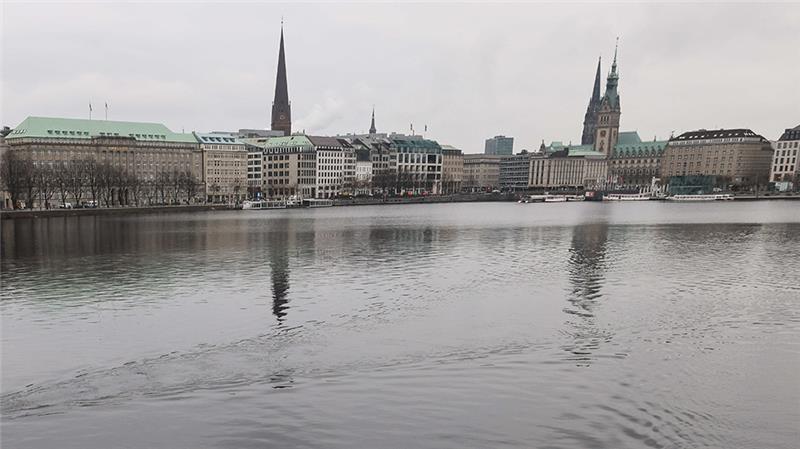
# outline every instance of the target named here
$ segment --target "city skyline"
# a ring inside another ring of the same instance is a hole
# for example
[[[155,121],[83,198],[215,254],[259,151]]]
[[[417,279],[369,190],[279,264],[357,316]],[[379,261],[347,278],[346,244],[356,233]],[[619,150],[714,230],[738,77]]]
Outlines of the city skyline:
[[[426,137],[452,144],[468,153],[480,153],[484,139],[499,134],[515,136],[519,149],[535,150],[542,139],[581,142],[581,127],[598,57],[610,62],[617,33],[620,37],[620,92],[626,97],[620,131],[638,131],[645,139],[698,128],[748,127],[770,139],[777,139],[785,128],[795,126],[798,94],[790,89],[799,64],[791,59],[781,60],[787,46],[800,45],[798,37],[779,34],[790,29],[771,23],[736,29],[749,19],[750,5],[716,8],[712,4],[691,7],[702,13],[714,12],[723,42],[704,43],[690,25],[699,20],[683,8],[678,18],[668,6],[616,5],[641,19],[633,29],[621,18],[590,4],[581,15],[553,5],[510,5],[487,12],[486,6],[419,5],[409,7],[366,5],[358,18],[346,6],[328,5],[311,8],[284,5],[184,5],[176,10],[168,8],[156,23],[172,27],[148,29],[149,34],[125,47],[136,62],[120,62],[110,49],[129,38],[124,31],[140,31],[121,19],[144,16],[153,5],[79,5],[106,20],[81,32],[79,11],[58,12],[64,5],[5,5],[4,18],[4,124],[13,128],[28,115],[86,118],[88,100],[94,103],[96,119],[102,118],[102,103],[109,101],[109,119],[165,122],[172,130],[203,131],[228,128],[269,128],[282,10],[286,16],[287,71],[290,72],[293,130],[332,136],[341,133],[365,133],[374,104],[379,116],[380,131],[408,132],[412,122],[417,133],[427,126]],[[536,13],[547,12],[552,22],[576,20],[576,31],[594,10],[598,26],[575,32],[557,42],[513,38],[538,35],[544,31],[513,28],[524,23],[517,13],[529,12],[531,21],[541,19]],[[403,34],[402,25],[410,19],[424,24],[458,7],[459,16],[452,19],[474,26],[454,41],[423,26],[419,32]],[[682,23],[682,34],[650,43],[674,42],[672,53],[648,48],[647,34]],[[110,33],[108,40],[98,43],[105,58],[95,58],[74,50],[89,34]],[[478,16],[485,13],[510,20],[506,34],[497,35]],[[756,8],[779,23],[798,16],[785,13],[800,10],[762,6]],[[37,13],[47,32],[28,36],[23,23]],[[209,35],[200,40],[183,37],[175,43],[169,38],[178,31],[195,37],[204,30]],[[529,52],[535,71],[523,71],[520,55]],[[396,48],[424,44],[404,59]],[[339,32],[343,27],[367,32],[376,39]],[[703,54],[703,44],[716,50],[713,55]],[[48,71],[37,70],[37,64],[49,61]],[[234,12],[238,18],[233,23],[222,18]],[[264,24],[256,30],[249,25],[254,19]],[[680,66],[686,60],[708,64]],[[714,78],[713,66],[726,76]],[[770,34],[759,35],[762,26],[768,26]],[[206,57],[194,54],[207,46]],[[432,58],[436,54],[449,54],[450,58]],[[763,61],[775,60],[765,71]],[[329,21],[318,16],[333,13]],[[761,47],[763,52],[741,51]],[[241,33],[228,33],[234,25]]]

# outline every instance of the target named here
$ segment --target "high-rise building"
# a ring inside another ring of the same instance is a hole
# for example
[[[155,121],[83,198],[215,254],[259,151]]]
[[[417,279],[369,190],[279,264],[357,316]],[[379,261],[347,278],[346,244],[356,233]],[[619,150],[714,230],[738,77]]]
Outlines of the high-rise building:
[[[291,135],[291,105],[289,101],[285,59],[284,45],[283,26],[281,26],[281,31],[279,53],[274,100],[272,106],[271,129],[277,131],[283,131],[284,135]]]
[[[617,89],[618,84],[617,63],[617,51],[616,47],[611,71],[608,75],[606,89],[597,112],[597,120],[595,126],[595,139],[593,143],[595,151],[602,153],[607,156],[611,154],[618,140],[618,135],[621,111],[619,95]]]
[[[514,138],[501,135],[485,140],[485,150],[484,154],[491,155],[509,155],[513,154],[513,146]]]
[[[595,135],[595,130],[597,122],[598,112],[600,108],[601,100],[601,59],[598,59],[597,67],[593,90],[585,115],[583,126],[583,131],[581,141],[581,145],[590,145],[594,143]]]

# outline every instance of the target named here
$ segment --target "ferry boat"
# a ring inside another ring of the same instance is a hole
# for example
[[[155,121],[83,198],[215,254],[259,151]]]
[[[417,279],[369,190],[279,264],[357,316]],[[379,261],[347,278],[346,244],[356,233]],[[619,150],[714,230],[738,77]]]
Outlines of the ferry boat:
[[[647,201],[651,199],[651,195],[648,193],[608,193],[603,196],[603,201]]]
[[[675,195],[667,197],[667,200],[676,201],[688,202],[693,201],[720,201],[733,200],[734,198],[732,194],[690,194],[688,195]]]
[[[566,202],[568,198],[564,195],[546,195],[544,199],[544,202],[548,203],[559,202]]]
[[[259,201],[244,201],[242,204],[242,209],[247,210],[276,209],[285,209],[287,205],[286,201],[280,200],[263,200]]]
[[[571,196],[567,196],[566,198],[568,202],[581,201],[585,201],[585,196],[581,195],[569,195]]]
[[[333,200],[329,199],[315,199],[302,199],[302,203],[304,207],[314,208],[323,207],[330,207],[334,205]]]

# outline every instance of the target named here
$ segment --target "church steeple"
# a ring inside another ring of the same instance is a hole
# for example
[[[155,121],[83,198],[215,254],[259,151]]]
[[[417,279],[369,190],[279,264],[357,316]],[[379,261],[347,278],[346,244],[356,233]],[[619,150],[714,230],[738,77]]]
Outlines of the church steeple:
[[[291,106],[289,101],[285,59],[283,28],[283,21],[281,21],[281,31],[277,72],[275,88],[275,94],[272,106],[272,115],[271,130],[284,131],[284,135],[291,135]]]
[[[620,100],[619,95],[617,90],[619,77],[617,71],[617,59],[618,37],[611,69],[608,76],[605,93],[600,103],[600,107],[598,111],[598,118],[595,132],[594,149],[608,156],[612,155],[618,141],[618,135],[621,113]]]
[[[377,132],[375,124],[375,111],[374,106],[372,112],[371,125],[369,130],[369,134],[376,134]]]
[[[595,78],[593,92],[591,99],[592,102],[599,102],[601,97],[601,57],[598,57],[598,61]]]
[[[597,121],[597,112],[599,109],[601,101],[601,58],[598,58],[598,62],[596,72],[592,95],[589,102],[585,116],[583,125],[583,131],[581,141],[582,145],[594,144],[595,128]]]

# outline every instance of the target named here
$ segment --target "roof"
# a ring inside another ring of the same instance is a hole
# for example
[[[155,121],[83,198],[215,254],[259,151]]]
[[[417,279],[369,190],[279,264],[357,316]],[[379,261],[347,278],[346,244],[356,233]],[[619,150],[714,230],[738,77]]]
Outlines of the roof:
[[[786,129],[779,139],[779,141],[796,140],[800,140],[800,125],[790,129]]]
[[[208,143],[209,144],[218,144],[241,145],[244,143],[229,134],[221,133],[193,133],[196,137],[198,142],[202,144]]]
[[[291,136],[256,138],[246,138],[240,140],[245,143],[257,146],[265,149],[274,148],[306,148],[310,149],[313,145],[306,135],[292,135]]]
[[[618,141],[614,148],[613,157],[631,157],[660,156],[669,141],[659,141],[655,140],[647,142],[643,142],[635,130],[630,132],[620,132]]]
[[[158,141],[167,142],[198,143],[193,134],[189,133],[175,133],[168,129],[165,125],[157,123],[96,120],[44,117],[28,117],[13,130],[6,138],[11,139],[30,137],[39,138],[52,138],[87,139],[101,137],[116,137],[131,138],[141,141]]]
[[[544,152],[531,153],[540,157],[544,156],[551,157],[605,157],[605,154],[594,150],[594,146],[592,144],[580,145],[573,145],[571,144],[565,145],[560,141],[554,141],[548,146],[544,147]]]
[[[390,138],[391,144],[395,146],[400,147],[424,150],[441,150],[441,146],[436,141],[427,139],[408,139],[397,137],[393,137],[395,138]]]
[[[702,129],[694,131],[685,132],[678,136],[670,139],[670,141],[682,141],[704,139],[733,138],[736,137],[753,137],[765,140],[763,137],[755,133],[749,129],[741,129],[730,129],[708,130]]]
[[[306,136],[312,145],[316,147],[338,147],[349,148],[351,147],[350,143],[346,140],[342,138],[331,137],[325,136]]]
[[[624,132],[619,132],[618,136],[617,145],[624,145],[641,143],[641,139],[639,136],[637,131],[626,131]]]

